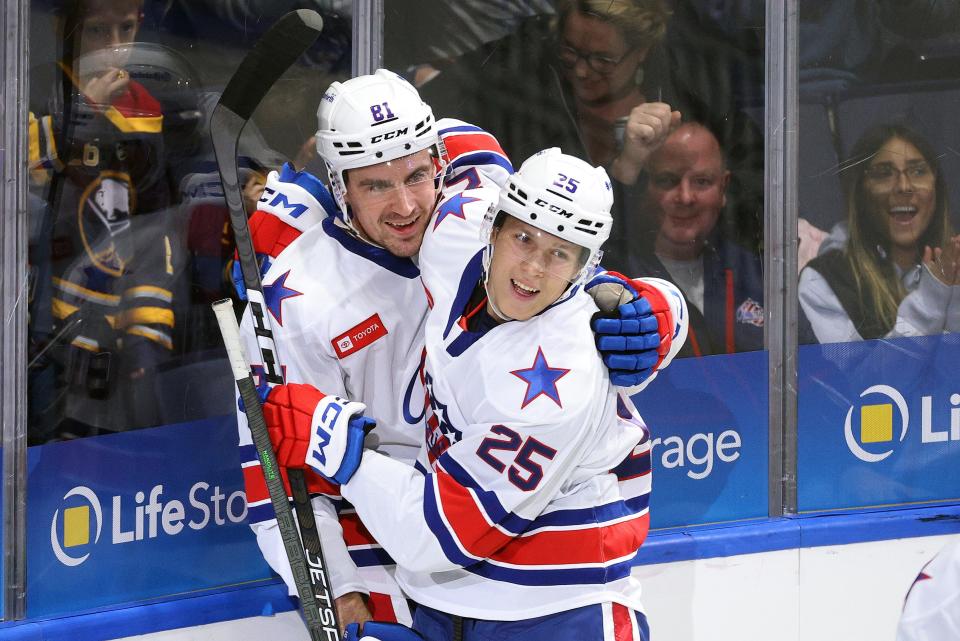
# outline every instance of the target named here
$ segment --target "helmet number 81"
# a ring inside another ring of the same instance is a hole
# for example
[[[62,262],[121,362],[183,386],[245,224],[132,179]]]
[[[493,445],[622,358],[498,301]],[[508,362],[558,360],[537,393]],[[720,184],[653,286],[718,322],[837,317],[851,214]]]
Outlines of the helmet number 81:
[[[561,173],[557,175],[557,179],[553,183],[554,186],[564,189],[571,193],[576,193],[579,183],[578,179],[571,178]]]
[[[388,119],[394,119],[395,115],[391,110],[387,101],[379,104],[371,105],[370,108],[371,113],[375,122],[382,122]]]

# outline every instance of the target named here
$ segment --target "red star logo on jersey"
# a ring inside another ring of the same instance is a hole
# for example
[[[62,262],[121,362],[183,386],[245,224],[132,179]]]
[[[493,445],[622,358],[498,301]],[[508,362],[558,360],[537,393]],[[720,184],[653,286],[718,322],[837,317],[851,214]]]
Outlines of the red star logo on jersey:
[[[557,387],[557,381],[568,373],[570,369],[556,368],[550,367],[543,353],[542,348],[538,346],[538,350],[533,364],[530,368],[515,370],[509,372],[524,381],[527,385],[521,409],[525,407],[541,395],[546,396],[552,400],[561,408],[562,404]]]

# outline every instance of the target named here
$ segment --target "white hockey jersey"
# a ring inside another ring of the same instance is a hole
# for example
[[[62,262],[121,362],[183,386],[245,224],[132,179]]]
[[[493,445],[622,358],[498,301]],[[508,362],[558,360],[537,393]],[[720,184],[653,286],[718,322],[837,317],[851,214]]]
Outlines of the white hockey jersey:
[[[322,391],[364,401],[379,427],[368,437],[366,445],[410,466],[424,437],[425,394],[420,373],[427,302],[416,263],[359,240],[338,223],[336,204],[315,177],[286,168],[270,175],[260,205],[259,221],[283,227],[278,243],[287,246],[275,256],[262,256],[269,263],[263,278],[264,294],[286,383],[309,383]],[[389,572],[392,562],[350,509],[339,509],[341,525],[337,523],[338,490],[313,473],[307,474],[311,493],[327,495],[313,500],[335,597],[353,591],[389,594],[399,621],[409,623],[405,602]],[[249,509],[248,516],[266,560],[285,580],[292,594],[296,593],[245,414],[238,412],[241,453]],[[459,121],[441,120],[439,129],[451,160],[450,177],[466,171],[487,181],[502,183],[513,170],[493,136]],[[258,376],[263,372],[249,308],[240,323],[247,353]]]
[[[960,640],[960,538],[946,545],[923,569],[917,577],[907,594],[896,637],[897,641],[951,641]]]
[[[589,322],[597,307],[582,291],[526,322],[505,322],[486,332],[468,332],[461,316],[483,270],[479,226],[487,207],[499,193],[467,175],[439,206],[421,248],[422,277],[431,305],[426,327],[425,381],[430,401],[425,443],[418,459],[419,473],[373,452],[366,452],[355,476],[340,490],[355,506],[363,522],[398,562],[397,580],[415,602],[449,613],[482,619],[521,620],[601,602],[615,602],[642,611],[639,582],[630,573],[632,561],[647,534],[650,481],[649,434],[628,399],[619,397],[595,348]]]

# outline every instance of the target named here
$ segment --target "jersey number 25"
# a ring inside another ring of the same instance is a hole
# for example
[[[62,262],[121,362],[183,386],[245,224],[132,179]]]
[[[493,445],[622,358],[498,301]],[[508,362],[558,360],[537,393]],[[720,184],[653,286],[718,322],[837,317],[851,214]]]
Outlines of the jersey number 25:
[[[523,491],[533,491],[543,479],[543,467],[533,460],[533,456],[539,455],[549,460],[553,459],[558,451],[529,436],[524,440],[518,433],[502,425],[493,425],[490,432],[495,435],[486,437],[477,449],[477,456],[498,472],[503,473],[508,467],[493,452],[497,450],[516,453],[507,472],[508,481]]]

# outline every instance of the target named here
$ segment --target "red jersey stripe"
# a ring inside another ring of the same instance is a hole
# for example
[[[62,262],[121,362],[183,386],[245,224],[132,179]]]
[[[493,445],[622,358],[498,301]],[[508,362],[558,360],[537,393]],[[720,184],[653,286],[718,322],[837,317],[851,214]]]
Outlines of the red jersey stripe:
[[[532,535],[513,538],[488,523],[484,513],[469,491],[442,470],[437,472],[438,500],[451,530],[467,553],[475,557],[516,565],[600,564],[632,554],[639,548],[646,536],[649,526],[649,517],[647,511],[628,520],[609,525],[566,530],[545,530]]]
[[[614,633],[614,641],[633,641],[633,626],[631,613],[628,608],[621,604],[617,603],[612,603],[612,613]]]
[[[450,161],[454,160],[458,157],[464,154],[480,151],[490,151],[507,157],[505,153],[497,141],[495,137],[487,133],[478,132],[474,133],[458,135],[452,134],[444,138],[444,142]]]
[[[243,467],[244,486],[248,503],[255,503],[269,499],[269,493],[259,464]],[[322,494],[333,497],[339,497],[339,487],[330,483],[309,469],[305,474],[307,482],[308,490],[311,494]],[[290,490],[285,469],[281,469],[281,475],[289,498]]]
[[[356,513],[340,513],[340,523],[343,530],[343,537],[347,546],[366,545],[377,544],[375,539],[362,523]]]

